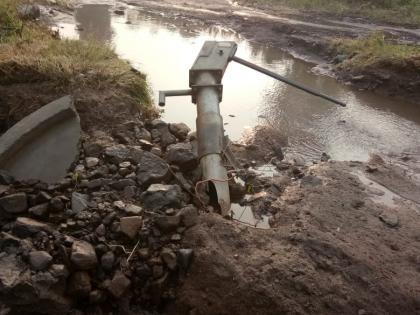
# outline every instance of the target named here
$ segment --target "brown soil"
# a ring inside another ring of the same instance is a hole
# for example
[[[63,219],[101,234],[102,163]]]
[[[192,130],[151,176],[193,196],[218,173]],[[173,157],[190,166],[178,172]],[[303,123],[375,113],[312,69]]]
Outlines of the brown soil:
[[[177,299],[168,309],[167,314],[420,314],[420,293],[419,204],[415,204],[402,198],[394,208],[373,202],[375,198],[370,189],[364,185],[352,174],[357,171],[362,172],[364,165],[357,163],[337,163],[331,162],[317,165],[305,171],[322,180],[322,184],[310,184],[303,182],[292,182],[275,203],[280,209],[273,221],[275,228],[268,230],[261,230],[230,222],[211,214],[202,216],[200,224],[186,233],[186,244],[195,247],[195,259],[191,269],[179,289]],[[393,180],[400,177],[392,167],[380,165],[373,175],[392,185]],[[419,188],[405,178],[405,187],[410,186],[411,193],[419,192]],[[388,222],[383,221],[394,216],[397,223]]]
[[[100,90],[88,88],[80,88],[76,90],[70,90],[49,80],[42,77],[31,69],[22,69],[16,65],[4,64],[0,64],[0,73],[12,73],[10,77],[2,76],[0,80],[0,133],[5,131],[27,115],[35,111],[50,102],[67,94],[71,94],[74,98],[75,105],[80,115],[82,128],[88,135],[94,131],[99,130],[111,133],[114,128],[130,119],[136,118],[150,118],[148,117],[142,117],[137,108],[136,102],[123,91],[116,92],[114,88],[104,88]],[[9,71],[14,67],[14,71]]]

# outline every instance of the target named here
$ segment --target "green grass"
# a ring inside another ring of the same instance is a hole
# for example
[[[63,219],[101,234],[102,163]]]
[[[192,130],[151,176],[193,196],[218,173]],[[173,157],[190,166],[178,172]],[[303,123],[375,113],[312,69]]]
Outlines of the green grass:
[[[368,67],[377,64],[384,64],[398,66],[414,66],[420,70],[420,46],[396,44],[387,41],[383,33],[375,33],[365,39],[343,39],[337,40],[333,43],[333,47],[338,54],[342,54],[348,57],[343,61],[343,65],[354,69],[358,69]]]
[[[288,7],[303,10],[307,10],[319,12],[325,12],[335,14],[366,17],[374,20],[399,24],[409,24],[420,25],[420,0],[240,0],[241,3],[248,5],[266,6],[279,8],[284,7]]]
[[[13,77],[13,66],[7,74],[10,64],[16,65],[20,68],[27,69],[39,74],[39,76],[55,83],[58,87],[70,93],[74,90],[86,88],[100,90],[114,91],[118,95],[122,95],[130,101],[136,102],[136,105],[143,114],[153,113],[153,108],[150,93],[146,78],[142,73],[133,70],[129,63],[120,59],[109,45],[91,40],[87,41],[75,40],[62,40],[55,38],[48,27],[34,22],[25,22],[22,33],[12,32],[4,32],[0,44],[0,73],[5,77]],[[17,16],[17,6],[20,1],[12,0],[0,0],[0,20],[2,27],[20,27],[22,23]],[[17,77],[23,74],[18,72]]]

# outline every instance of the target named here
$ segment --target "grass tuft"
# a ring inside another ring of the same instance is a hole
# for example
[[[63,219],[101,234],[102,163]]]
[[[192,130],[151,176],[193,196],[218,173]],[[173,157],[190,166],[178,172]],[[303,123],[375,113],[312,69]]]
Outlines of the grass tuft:
[[[343,65],[355,69],[359,69],[371,66],[377,64],[385,64],[399,66],[404,66],[408,64],[416,66],[420,70],[420,46],[397,44],[392,43],[387,41],[383,33],[377,32],[365,39],[343,39],[337,40],[333,43],[333,47],[339,54],[343,54],[350,57],[344,60]]]

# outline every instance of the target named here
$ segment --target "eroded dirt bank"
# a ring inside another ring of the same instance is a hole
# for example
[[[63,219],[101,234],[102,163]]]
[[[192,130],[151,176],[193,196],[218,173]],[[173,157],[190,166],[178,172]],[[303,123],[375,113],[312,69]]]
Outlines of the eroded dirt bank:
[[[364,38],[375,32],[383,32],[388,40],[393,43],[417,44],[420,38],[420,30],[388,25],[375,25],[362,20],[348,17],[339,17],[335,18],[315,13],[310,14],[288,9],[282,11],[240,6],[231,2],[221,0],[209,3],[189,1],[167,0],[159,2],[149,1],[124,0],[123,2],[157,14],[163,14],[168,18],[181,23],[188,23],[211,26],[218,25],[234,30],[250,41],[279,48],[290,53],[294,56],[317,64],[321,64],[333,75],[346,84],[351,84],[362,90],[374,90],[382,94],[389,95],[411,101],[418,105],[420,98],[420,77],[418,69],[418,61],[414,59],[407,63],[397,64],[390,62],[378,63],[373,66],[357,69],[346,67],[346,61],[354,57],[343,53],[332,47],[332,41],[339,38],[343,39]]]
[[[196,249],[194,263],[178,292],[178,298],[167,313],[190,314],[416,314],[420,311],[419,270],[419,205],[403,199],[389,206],[378,203],[378,197],[383,193],[361,183],[356,174],[373,178],[388,178],[388,184],[400,177],[390,165],[374,165],[374,173],[365,173],[365,165],[357,163],[343,163],[329,162],[304,170],[305,176],[300,180],[285,186],[283,192],[266,210],[276,212],[272,230],[253,229],[224,220],[216,215],[202,215],[199,224],[188,231],[185,236],[185,243]],[[419,187],[408,181],[412,196],[417,195]]]

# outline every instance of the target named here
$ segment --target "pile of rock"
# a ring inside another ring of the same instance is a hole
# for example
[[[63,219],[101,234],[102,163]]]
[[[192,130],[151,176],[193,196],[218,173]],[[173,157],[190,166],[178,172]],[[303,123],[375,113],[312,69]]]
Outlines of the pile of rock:
[[[21,311],[55,314],[77,309],[101,314],[102,310],[112,310],[118,313],[139,308],[154,308],[175,297],[173,288],[180,276],[187,271],[193,256],[193,250],[182,246],[183,232],[198,221],[198,209],[192,194],[194,184],[200,177],[194,141],[189,141],[189,128],[183,124],[169,125],[160,120],[154,120],[146,125],[136,122],[127,123],[111,137],[101,134],[85,139],[78,160],[67,177],[57,184],[49,185],[33,180],[18,182],[4,172],[0,172],[0,219],[1,223],[0,242],[0,299],[15,311]]]

